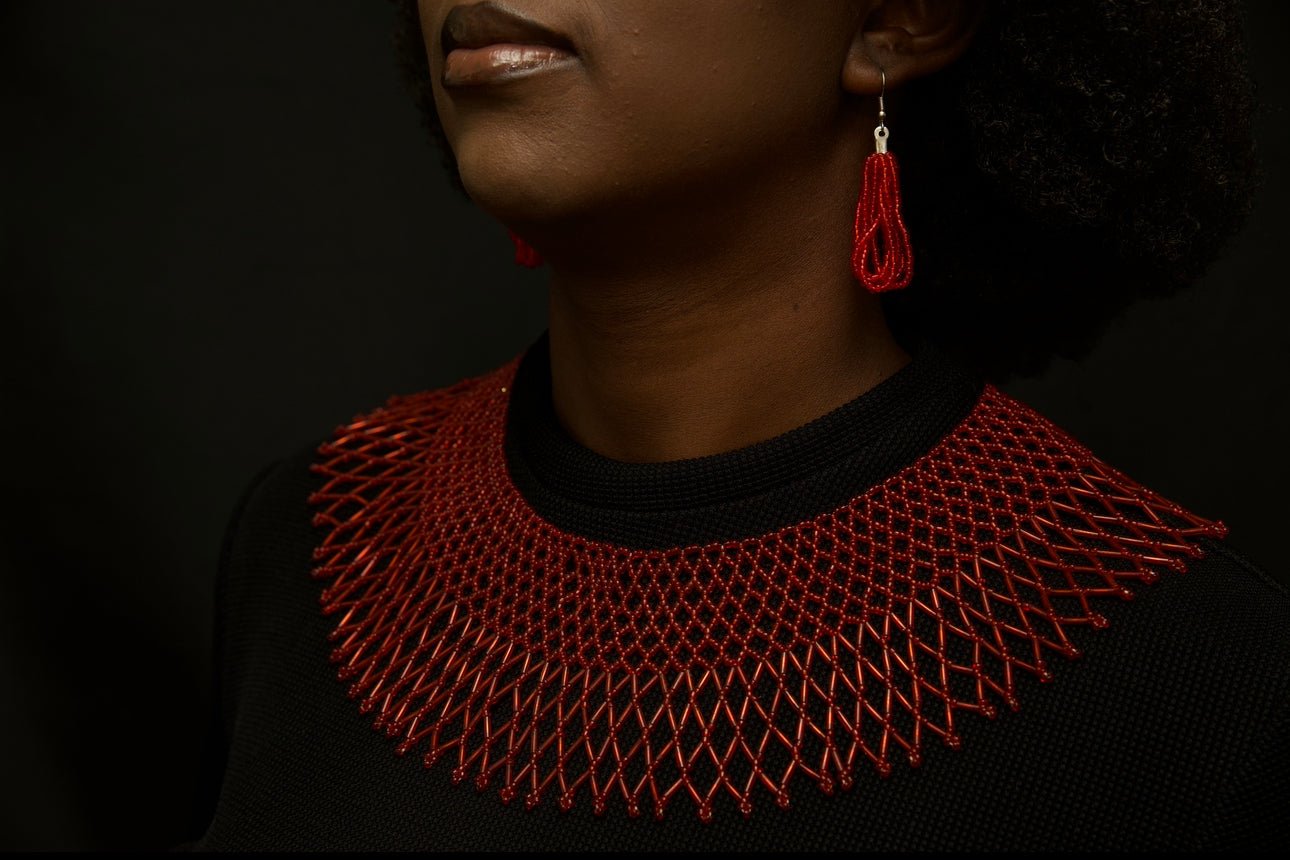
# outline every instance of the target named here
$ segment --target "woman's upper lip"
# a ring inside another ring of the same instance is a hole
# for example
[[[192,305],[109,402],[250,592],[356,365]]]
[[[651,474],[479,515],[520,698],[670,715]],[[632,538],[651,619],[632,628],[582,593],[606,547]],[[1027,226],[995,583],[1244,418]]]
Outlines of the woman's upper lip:
[[[568,38],[491,0],[456,6],[450,10],[443,25],[441,38],[444,55],[457,48],[476,49],[498,44],[524,44],[548,46],[574,53],[573,46]]]

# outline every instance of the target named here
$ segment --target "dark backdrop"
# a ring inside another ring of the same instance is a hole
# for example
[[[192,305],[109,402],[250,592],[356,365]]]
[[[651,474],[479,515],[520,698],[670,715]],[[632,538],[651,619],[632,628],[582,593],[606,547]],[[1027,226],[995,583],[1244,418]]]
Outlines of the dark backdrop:
[[[183,838],[210,703],[209,650],[212,575],[224,522],[241,488],[259,468],[395,393],[437,386],[489,369],[519,352],[543,327],[543,276],[514,268],[505,232],[452,193],[394,73],[388,39],[393,10],[382,0],[224,0],[219,3],[8,0],[0,4],[3,113],[0,388],[0,848],[162,847]],[[1009,386],[1130,474],[1201,513],[1226,519],[1236,542],[1280,578],[1290,573],[1277,552],[1287,474],[1287,298],[1281,262],[1287,226],[1285,5],[1268,1],[1252,7],[1252,46],[1267,105],[1260,130],[1268,180],[1249,226],[1201,286],[1180,297],[1134,308],[1088,360]]]

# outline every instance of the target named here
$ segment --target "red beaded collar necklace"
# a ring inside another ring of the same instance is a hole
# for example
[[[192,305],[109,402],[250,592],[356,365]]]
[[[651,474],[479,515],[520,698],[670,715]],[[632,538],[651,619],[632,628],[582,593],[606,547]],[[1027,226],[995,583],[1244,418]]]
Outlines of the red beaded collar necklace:
[[[443,391],[401,398],[339,430],[320,450],[316,524],[331,529],[315,553],[323,612],[336,617],[331,658],[365,713],[406,753],[420,747],[427,766],[444,760],[455,783],[469,779],[531,806],[550,796],[565,810],[584,795],[598,814],[621,800],[628,813],[662,815],[676,797],[690,798],[705,821],[726,794],[746,816],[762,798],[788,806],[790,786],[811,780],[827,792],[851,785],[863,760],[885,776],[898,756],[917,766],[929,737],[956,749],[961,711],[993,716],[999,703],[1015,708],[1018,673],[1048,678],[1047,658],[1078,656],[1067,629],[1107,625],[1094,606],[1200,556],[1199,537],[1224,535],[1223,525],[1199,519],[1113,470],[1044,418],[989,386],[961,424],[918,461],[834,511],[760,537],[658,551],[635,550],[581,538],[542,521],[516,489],[507,472],[503,439],[513,364]]]

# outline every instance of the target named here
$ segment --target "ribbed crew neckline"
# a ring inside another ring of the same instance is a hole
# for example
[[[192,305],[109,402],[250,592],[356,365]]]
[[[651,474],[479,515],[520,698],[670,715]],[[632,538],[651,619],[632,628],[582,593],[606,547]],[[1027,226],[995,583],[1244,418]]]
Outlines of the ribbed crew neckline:
[[[983,384],[929,345],[918,348],[909,364],[864,394],[811,422],[764,442],[714,456],[658,463],[626,463],[605,457],[577,443],[559,423],[553,405],[548,335],[544,334],[523,356],[513,381],[508,408],[505,446],[508,468],[518,490],[542,518],[572,533],[636,548],[656,549],[754,536],[747,530],[770,531],[837,508],[921,457],[962,420],[978,400]]]

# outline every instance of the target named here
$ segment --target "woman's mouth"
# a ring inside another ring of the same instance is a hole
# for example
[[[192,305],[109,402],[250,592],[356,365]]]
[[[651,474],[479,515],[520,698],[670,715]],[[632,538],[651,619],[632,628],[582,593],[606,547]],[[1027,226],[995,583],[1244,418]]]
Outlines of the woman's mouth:
[[[565,37],[490,0],[478,3],[454,7],[447,16],[442,31],[442,45],[445,57],[442,82],[445,87],[475,86],[498,83],[523,77],[576,62],[577,56],[570,41]]]

